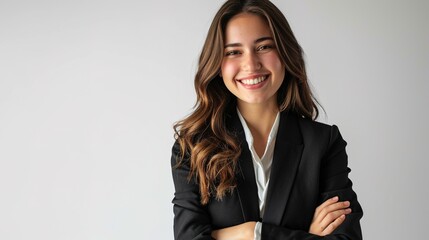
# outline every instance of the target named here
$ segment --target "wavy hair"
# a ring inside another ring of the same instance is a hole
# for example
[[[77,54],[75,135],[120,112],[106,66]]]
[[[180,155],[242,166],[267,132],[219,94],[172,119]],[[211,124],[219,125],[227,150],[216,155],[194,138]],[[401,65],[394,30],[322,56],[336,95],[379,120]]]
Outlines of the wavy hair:
[[[226,114],[229,107],[236,106],[235,96],[230,93],[219,75],[224,53],[224,36],[226,25],[231,18],[240,13],[248,13],[257,15],[266,20],[273,35],[274,41],[281,60],[284,64],[286,71],[285,78],[277,94],[277,100],[280,111],[293,111],[305,118],[316,119],[319,113],[316,100],[312,94],[307,79],[302,49],[298,43],[285,17],[277,7],[268,0],[229,0],[224,3],[216,14],[209,29],[199,60],[198,68],[195,77],[194,82],[197,98],[193,112],[188,116],[174,125],[175,137],[180,146],[180,153],[177,167],[186,161],[190,168],[188,179],[190,181],[194,178],[199,185],[202,205],[207,204],[212,196],[219,200],[236,187],[235,173],[241,150],[238,138],[226,128]]]

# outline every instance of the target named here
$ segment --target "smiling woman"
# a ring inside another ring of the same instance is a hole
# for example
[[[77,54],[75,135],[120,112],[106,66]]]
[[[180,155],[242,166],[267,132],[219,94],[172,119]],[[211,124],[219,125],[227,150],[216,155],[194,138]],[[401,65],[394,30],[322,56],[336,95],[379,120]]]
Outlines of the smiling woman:
[[[193,113],[175,125],[176,139],[172,152],[171,164],[175,187],[174,208],[174,231],[176,239],[316,239],[327,236],[331,239],[362,239],[359,221],[363,213],[348,176],[350,170],[347,165],[346,144],[336,126],[329,126],[315,121],[318,115],[317,103],[309,88],[302,51],[284,16],[269,0],[228,0],[220,9],[213,20],[200,57],[198,70],[195,77],[197,100]]]

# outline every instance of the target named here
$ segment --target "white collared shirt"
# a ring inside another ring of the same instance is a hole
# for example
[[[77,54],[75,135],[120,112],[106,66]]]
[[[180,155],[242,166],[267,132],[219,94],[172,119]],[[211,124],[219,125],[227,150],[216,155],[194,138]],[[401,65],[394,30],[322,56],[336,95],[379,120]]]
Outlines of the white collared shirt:
[[[267,140],[267,144],[263,156],[260,158],[256,152],[253,145],[253,137],[249,128],[245,120],[237,108],[237,112],[240,120],[243,127],[247,143],[252,156],[252,160],[254,168],[256,184],[257,184],[260,215],[262,218],[265,211],[265,203],[267,191],[269,183],[275,143],[276,138],[279,124],[280,117],[280,113],[278,113],[271,129]],[[261,236],[261,230],[262,226],[261,222],[257,222],[255,228],[255,240],[260,240]]]

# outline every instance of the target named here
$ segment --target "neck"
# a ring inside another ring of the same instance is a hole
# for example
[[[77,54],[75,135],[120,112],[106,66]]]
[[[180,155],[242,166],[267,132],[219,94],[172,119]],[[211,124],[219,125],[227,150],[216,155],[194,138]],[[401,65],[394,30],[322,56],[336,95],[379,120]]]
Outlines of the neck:
[[[260,104],[252,104],[244,103],[238,100],[237,105],[238,109],[246,121],[249,127],[259,129],[264,129],[268,128],[268,134],[270,130],[279,111],[279,107],[277,106],[277,102],[271,102]]]
[[[271,129],[279,110],[276,102],[271,101],[271,103],[257,104],[250,104],[244,103],[239,101],[237,106],[239,110],[251,132],[253,139],[253,147],[255,148],[256,152],[260,158],[263,156]]]
[[[245,119],[248,126],[251,131],[254,138],[262,138],[261,141],[265,142],[269,134],[276,117],[279,110],[276,102],[272,101],[268,103],[260,104],[252,104],[244,103],[239,101],[237,105],[240,112],[244,119]]]

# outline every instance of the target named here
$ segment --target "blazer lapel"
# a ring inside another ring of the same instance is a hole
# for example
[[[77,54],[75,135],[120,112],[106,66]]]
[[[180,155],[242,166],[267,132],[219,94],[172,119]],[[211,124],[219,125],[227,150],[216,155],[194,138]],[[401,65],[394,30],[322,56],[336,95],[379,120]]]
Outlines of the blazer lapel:
[[[237,183],[237,187],[236,189],[242,212],[244,222],[251,221],[260,221],[259,203],[256,183],[253,164],[251,154],[245,137],[244,130],[238,117],[236,110],[229,115],[231,122],[231,127],[232,133],[236,135],[240,142],[241,154],[238,163],[238,168],[236,176]]]
[[[239,174],[237,177],[237,192],[242,210],[243,214],[244,222],[251,221],[259,221],[260,219],[259,203],[256,182],[254,173],[254,169],[250,152],[247,143],[242,143],[242,153],[240,157],[239,164]]]
[[[280,226],[283,216],[290,194],[301,157],[303,149],[302,137],[299,129],[298,118],[300,118],[293,113],[283,112],[281,114],[279,127],[276,140],[270,178],[267,192],[265,213],[262,221]]]

